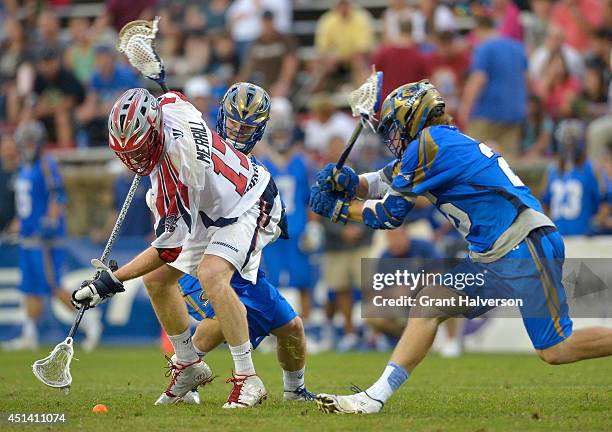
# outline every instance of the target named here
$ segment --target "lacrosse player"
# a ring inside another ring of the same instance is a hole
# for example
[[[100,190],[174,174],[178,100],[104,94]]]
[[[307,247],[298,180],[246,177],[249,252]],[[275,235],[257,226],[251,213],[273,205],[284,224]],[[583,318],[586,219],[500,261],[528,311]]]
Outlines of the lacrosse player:
[[[15,141],[20,151],[21,162],[15,185],[15,202],[20,227],[19,231],[20,243],[19,259],[21,274],[20,289],[25,296],[26,318],[24,322],[21,336],[3,344],[2,349],[7,350],[36,349],[38,345],[38,337],[37,322],[43,313],[44,299],[53,296],[71,308],[70,293],[60,288],[60,280],[65,252],[65,210],[66,196],[61,176],[55,159],[42,154],[46,138],[44,127],[41,122],[29,121],[19,126],[15,133]],[[92,350],[98,343],[102,330],[98,314],[91,314],[84,321],[83,329],[86,337],[82,346],[88,351]]]
[[[521,312],[526,330],[540,358],[549,364],[563,364],[612,354],[612,329],[593,327],[573,331],[562,280],[564,253],[563,239],[552,222],[543,212],[540,204],[502,157],[487,146],[460,132],[445,111],[445,104],[437,89],[426,80],[399,86],[383,102],[378,132],[397,159],[380,171],[359,176],[347,166],[336,172],[331,164],[320,171],[311,192],[311,205],[314,211],[336,222],[357,221],[375,229],[393,229],[399,227],[413,207],[417,195],[427,196],[469,242],[469,256],[447,274],[484,275],[485,286],[469,285],[460,290],[452,286],[426,286],[418,296],[445,300],[454,299],[457,307],[439,308],[416,307],[410,309],[410,318],[402,336],[380,378],[366,390],[347,396],[321,394],[316,397],[319,408],[328,413],[376,413],[399,387],[405,382],[430,349],[439,325],[450,316],[463,315],[471,319],[492,308],[485,306],[473,306],[465,300],[480,298],[494,299],[502,297],[522,300]]]
[[[98,272],[94,280],[84,282],[82,287],[73,293],[74,302],[94,306],[116,293],[124,291],[122,282],[142,276],[156,313],[174,348],[177,360],[171,364],[172,376],[169,386],[156,403],[178,402],[190,390],[213,379],[212,371],[198,356],[192,342],[188,315],[177,286],[178,279],[185,274],[196,276],[214,308],[220,328],[229,346],[234,362],[233,388],[223,408],[238,408],[249,407],[261,402],[267,394],[263,383],[256,373],[252,360],[245,307],[229,283],[235,271],[250,283],[256,283],[262,247],[280,237],[282,207],[278,191],[268,172],[233,147],[252,148],[263,133],[269,116],[269,96],[261,88],[243,87],[226,95],[224,101],[239,102],[240,122],[221,115],[217,125],[221,135],[209,129],[199,112],[179,92],[168,92],[158,100],[145,89],[131,89],[124,93],[114,105],[109,116],[109,146],[129,169],[141,176],[150,175],[156,237],[150,247],[118,270],[112,271],[96,259],[93,263]]]

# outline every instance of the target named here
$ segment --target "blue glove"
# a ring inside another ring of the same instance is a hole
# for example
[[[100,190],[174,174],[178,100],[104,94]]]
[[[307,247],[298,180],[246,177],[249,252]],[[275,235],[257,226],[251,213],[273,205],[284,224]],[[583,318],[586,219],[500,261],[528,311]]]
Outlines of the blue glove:
[[[331,220],[332,222],[345,224],[348,220],[348,209],[351,200],[347,198],[346,194],[335,191],[331,192],[325,191],[316,183],[311,189],[309,204],[314,212],[322,216]]]
[[[56,220],[55,220],[46,217],[41,220],[40,235],[43,240],[50,240],[56,236],[58,224]]]
[[[347,199],[352,200],[356,195],[359,182],[359,177],[351,167],[344,166],[339,170],[336,169],[336,165],[333,163],[329,163],[321,170],[316,174],[316,181],[323,191],[329,192],[336,191],[345,191],[347,194]]]

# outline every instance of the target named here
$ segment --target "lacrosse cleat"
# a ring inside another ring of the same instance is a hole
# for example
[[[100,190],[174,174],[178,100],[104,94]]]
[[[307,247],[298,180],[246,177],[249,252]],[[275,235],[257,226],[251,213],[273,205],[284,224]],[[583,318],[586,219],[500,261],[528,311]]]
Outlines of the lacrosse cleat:
[[[38,342],[34,339],[30,338],[26,338],[21,336],[8,341],[1,344],[1,349],[4,351],[21,351],[28,350],[33,351],[38,349]]]
[[[319,410],[329,414],[331,413],[348,414],[365,414],[378,413],[382,409],[384,405],[381,401],[372,398],[363,391],[355,394],[343,396],[327,394],[318,394],[316,397],[316,403]]]
[[[232,374],[232,378],[227,379],[226,382],[234,384],[233,388],[223,408],[229,409],[240,408],[245,408],[254,406],[260,403],[267,398],[267,393],[264,385],[260,378],[256,375],[236,375]]]
[[[166,356],[168,363],[168,371],[165,375],[172,378],[165,392],[156,400],[155,405],[172,404],[180,402],[187,393],[201,385],[204,385],[212,381],[214,377],[211,369],[207,364],[200,359],[188,364],[182,364],[175,361],[174,357],[170,358]]]
[[[183,403],[193,405],[198,405],[202,402],[201,401],[199,393],[197,389],[193,389],[188,392],[182,397],[180,402]]]
[[[300,401],[298,402],[307,401],[315,401],[316,395],[305,388],[305,386],[301,386],[294,390],[290,391],[284,389],[284,395],[283,397],[284,401]]]

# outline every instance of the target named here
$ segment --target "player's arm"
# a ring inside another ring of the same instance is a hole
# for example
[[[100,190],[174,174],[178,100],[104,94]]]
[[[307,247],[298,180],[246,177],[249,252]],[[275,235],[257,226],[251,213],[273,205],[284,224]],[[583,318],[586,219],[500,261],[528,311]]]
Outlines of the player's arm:
[[[46,215],[43,217],[41,225],[41,237],[48,239],[55,235],[59,220],[65,209],[66,197],[64,186],[57,166],[53,160],[44,158],[42,161],[42,169],[46,188],[49,195]]]

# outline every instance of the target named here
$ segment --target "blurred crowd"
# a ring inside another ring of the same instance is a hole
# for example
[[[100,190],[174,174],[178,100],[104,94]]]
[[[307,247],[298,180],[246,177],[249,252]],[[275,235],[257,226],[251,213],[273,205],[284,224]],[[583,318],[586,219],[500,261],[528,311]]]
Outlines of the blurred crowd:
[[[387,253],[391,256],[458,256],[465,247],[450,225],[425,202],[419,202],[410,222],[418,222],[419,229],[407,227],[398,237],[376,239],[367,229],[357,225],[317,227],[307,208],[307,193],[296,194],[296,185],[311,177],[322,164],[337,160],[354,127],[345,96],[371,73],[372,67],[384,72],[383,97],[399,85],[428,78],[444,95],[447,110],[464,132],[499,150],[514,169],[536,166],[544,205],[565,235],[588,235],[612,232],[611,200],[612,90],[611,82],[612,0],[388,0],[383,8],[380,1],[334,0],[312,2],[305,0],[106,0],[92,17],[70,14],[77,3],[97,3],[66,0],[6,0],[0,7],[0,130],[3,134],[0,155],[1,230],[11,225],[11,177],[19,167],[18,151],[11,133],[21,123],[34,120],[45,125],[48,147],[67,152],[107,145],[107,115],[114,100],[127,88],[152,85],[138,75],[114,49],[119,29],[130,20],[161,17],[157,48],[165,64],[171,88],[182,90],[210,125],[214,126],[219,100],[232,82],[248,81],[261,85],[272,95],[272,115],[265,138],[256,150],[258,156],[276,166],[280,192],[293,209],[300,250],[314,270],[320,264],[322,279],[331,292],[325,314],[330,320],[337,309],[344,317],[345,328],[342,349],[354,348],[358,342],[352,323],[352,289],[359,284],[359,258]],[[391,157],[374,133],[364,133],[350,163],[359,172],[379,170]],[[312,299],[308,292],[318,281],[306,278],[297,282],[279,276],[277,283],[301,289],[303,312],[307,318]],[[126,191],[130,178],[118,174],[114,191]],[[101,241],[105,232],[95,232],[94,236]],[[411,232],[426,240],[413,240]],[[383,332],[388,323],[377,323]]]

